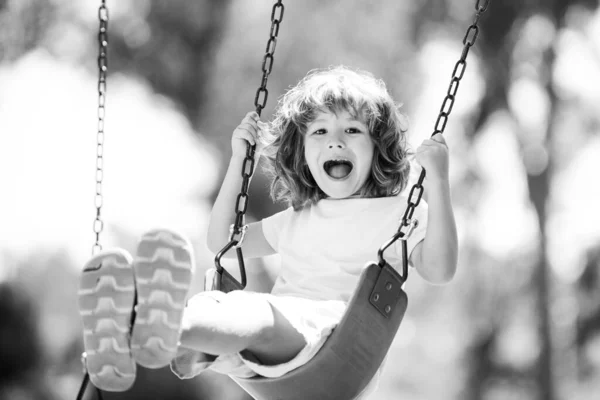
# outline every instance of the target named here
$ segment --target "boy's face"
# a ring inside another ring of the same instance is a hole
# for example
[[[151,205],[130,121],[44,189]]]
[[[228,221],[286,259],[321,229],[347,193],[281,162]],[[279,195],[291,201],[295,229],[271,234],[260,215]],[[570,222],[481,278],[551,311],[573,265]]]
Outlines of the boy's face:
[[[335,113],[327,112],[318,112],[314,121],[308,124],[304,138],[305,156],[310,172],[321,190],[331,198],[341,199],[349,197],[357,193],[365,183],[370,174],[374,149],[374,145],[369,130],[363,121],[356,119],[346,110]]]

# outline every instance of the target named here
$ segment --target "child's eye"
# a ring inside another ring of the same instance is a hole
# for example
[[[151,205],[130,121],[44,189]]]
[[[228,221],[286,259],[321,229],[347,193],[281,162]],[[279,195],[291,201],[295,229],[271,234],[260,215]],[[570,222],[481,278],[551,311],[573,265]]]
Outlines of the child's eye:
[[[348,133],[359,133],[363,132],[358,128],[355,128],[354,127],[350,128],[347,128],[346,131]]]
[[[311,134],[316,135],[322,135],[326,133],[326,130],[324,129],[320,129],[316,130]]]

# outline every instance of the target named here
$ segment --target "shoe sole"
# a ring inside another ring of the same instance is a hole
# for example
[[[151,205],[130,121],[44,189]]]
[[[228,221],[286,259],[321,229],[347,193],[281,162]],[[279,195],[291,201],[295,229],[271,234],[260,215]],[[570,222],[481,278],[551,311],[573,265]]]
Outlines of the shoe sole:
[[[92,258],[85,266],[81,276],[78,297],[79,312],[83,323],[84,335],[85,363],[92,383],[101,390],[118,392],[127,390],[133,385],[136,374],[136,366],[129,348],[131,320],[135,298],[135,289],[132,265],[132,257],[125,251],[117,249],[102,252]]]
[[[138,245],[133,265],[137,295],[136,315],[131,338],[131,350],[135,361],[142,366],[154,369],[166,366],[176,355],[179,342],[182,316],[193,274],[194,266],[191,244],[179,234],[166,230],[154,230],[143,235]]]

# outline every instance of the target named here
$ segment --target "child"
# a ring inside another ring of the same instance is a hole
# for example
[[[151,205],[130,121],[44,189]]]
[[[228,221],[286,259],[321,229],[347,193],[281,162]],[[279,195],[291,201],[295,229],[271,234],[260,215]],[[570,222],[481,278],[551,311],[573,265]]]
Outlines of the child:
[[[235,216],[232,210],[241,187],[241,172],[248,142],[257,145],[256,162],[264,154],[272,179],[271,194],[274,199],[287,201],[289,208],[261,221],[250,223],[242,247],[246,259],[280,253],[282,267],[271,293],[233,292],[203,292],[192,297],[182,312],[183,299],[159,294],[170,291],[169,283],[181,293],[190,277],[168,280],[160,287],[155,274],[155,295],[138,293],[137,313],[130,345],[134,360],[148,367],[160,367],[170,362],[172,370],[181,378],[193,377],[207,368],[238,377],[278,377],[305,364],[316,354],[341,319],[364,266],[376,258],[377,250],[396,232],[407,205],[406,195],[401,193],[408,183],[409,167],[406,139],[407,123],[381,81],[364,72],[336,67],[311,72],[300,83],[285,94],[279,102],[274,120],[269,124],[262,123],[255,112],[249,112],[232,134],[232,155],[226,175],[212,211],[208,231],[208,248],[216,253],[225,246]],[[456,270],[457,238],[449,191],[448,150],[442,135],[424,141],[416,153],[416,160],[427,170],[428,205],[421,203],[412,217],[420,222],[408,239],[409,260],[421,276],[429,282],[441,284],[451,280]],[[177,257],[163,257],[162,266],[148,266],[148,251],[142,251],[141,263],[133,261],[136,276],[146,268],[179,271],[191,270],[190,255],[183,252]],[[391,265],[401,265],[402,252],[399,240],[385,254]],[[180,238],[169,232],[175,239],[153,244],[154,253],[165,246],[180,251],[190,245],[176,246]],[[130,373],[134,373],[135,364],[125,347],[119,347],[113,360],[127,359]],[[92,382],[108,387],[118,380],[116,372],[104,379],[92,376]],[[235,257],[235,251],[229,251],[224,257]],[[142,239],[141,248],[149,244],[148,239]],[[139,328],[140,311],[145,315]]]

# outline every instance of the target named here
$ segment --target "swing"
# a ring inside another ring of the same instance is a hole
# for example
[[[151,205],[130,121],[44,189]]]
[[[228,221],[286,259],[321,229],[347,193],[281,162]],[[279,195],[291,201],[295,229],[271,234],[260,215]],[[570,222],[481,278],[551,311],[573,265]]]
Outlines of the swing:
[[[407,207],[398,230],[378,251],[378,262],[372,262],[363,271],[343,318],[315,357],[306,364],[278,378],[255,377],[249,378],[233,378],[239,385],[257,400],[303,400],[307,399],[336,400],[352,399],[361,394],[382,364],[407,309],[408,299],[402,287],[408,276],[407,239],[419,222],[411,218],[422,196],[425,172],[423,168],[418,180],[410,190]],[[206,273],[205,290],[219,290],[225,292],[245,289],[246,279],[243,255],[241,247],[245,233],[244,219],[249,197],[247,191],[253,168],[255,146],[248,144],[246,157],[242,171],[242,189],[237,198],[235,224],[231,226],[230,242],[215,256],[215,268]],[[469,27],[463,40],[463,51],[454,69],[450,85],[432,134],[443,133],[454,102],[458,87],[466,68],[466,58],[479,33],[478,19],[489,7],[489,0],[483,1],[477,0],[474,21]],[[270,45],[276,38],[271,35],[263,63],[263,80],[255,98],[256,112],[260,115],[267,98],[266,82],[272,66],[273,56]],[[401,275],[384,259],[383,252],[397,240],[401,240],[403,258]],[[241,280],[237,281],[221,264],[221,257],[232,248],[236,248]],[[284,7],[279,0],[273,7],[272,20],[278,30]],[[277,20],[273,20],[277,7],[281,7],[281,17]],[[259,103],[261,92],[265,94],[263,101]],[[269,60],[269,69],[264,68]]]
[[[407,240],[418,223],[413,214],[421,199],[424,189],[425,169],[409,192],[408,203],[397,232],[377,252],[377,261],[369,264],[363,271],[343,318],[314,358],[304,365],[278,378],[253,377],[232,379],[257,400],[343,400],[354,399],[363,391],[380,367],[389,349],[407,309],[408,299],[402,287],[408,278],[408,261]],[[229,241],[215,257],[215,268],[208,270],[205,277],[205,290],[219,290],[225,292],[245,289],[246,277],[243,254],[241,246],[246,232],[245,215],[249,199],[248,190],[250,179],[254,170],[254,157],[256,146],[248,144],[242,171],[242,187],[236,201],[236,217],[230,231]],[[460,82],[466,69],[466,59],[479,34],[479,19],[489,6],[490,0],[476,0],[474,19],[463,39],[463,49],[460,59],[455,65],[448,90],[441,107],[432,135],[443,133],[454,103]],[[262,64],[263,77],[253,102],[259,116],[266,105],[268,94],[267,85],[268,77],[272,70],[279,26],[283,18],[284,6],[281,0],[277,0],[272,9],[270,34]],[[101,0],[99,12],[100,25],[98,66],[99,70],[98,147],[102,148],[107,64],[107,33],[108,13],[105,0]],[[403,256],[402,274],[395,270],[384,258],[384,251],[399,239],[401,243]],[[93,250],[100,249],[99,238],[102,227],[100,212],[102,198],[98,187],[102,182],[102,162],[97,160],[97,212],[94,228],[96,239]],[[236,280],[221,264],[222,255],[235,247],[240,273],[240,281]],[[77,399],[82,397],[90,377],[86,372]],[[101,161],[102,155],[100,149],[96,159]]]

